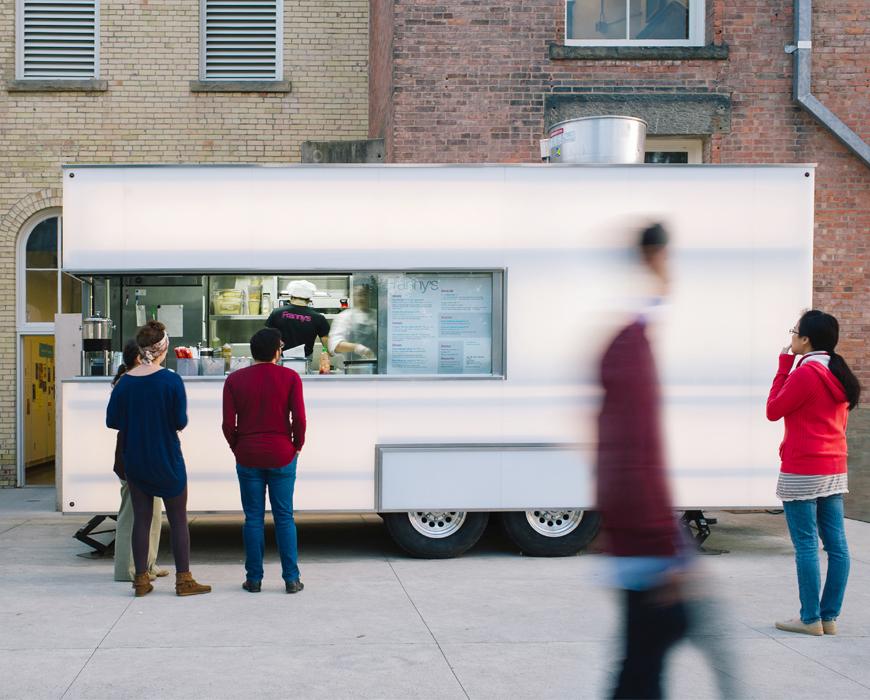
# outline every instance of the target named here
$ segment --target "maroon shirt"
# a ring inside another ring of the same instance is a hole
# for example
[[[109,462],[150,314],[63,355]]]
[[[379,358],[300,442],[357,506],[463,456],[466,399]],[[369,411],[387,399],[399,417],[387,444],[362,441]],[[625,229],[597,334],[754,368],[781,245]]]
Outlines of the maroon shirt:
[[[602,518],[602,528],[606,550],[614,556],[674,556],[679,537],[665,467],[659,388],[655,362],[643,323],[638,321],[622,329],[605,352],[601,364],[601,378],[604,396],[598,423],[599,433],[597,475],[597,502]]]
[[[305,436],[306,422],[301,378],[294,370],[271,363],[261,363],[232,372],[225,381],[223,396],[223,432],[240,466],[259,468],[277,468],[289,464],[303,447]]]

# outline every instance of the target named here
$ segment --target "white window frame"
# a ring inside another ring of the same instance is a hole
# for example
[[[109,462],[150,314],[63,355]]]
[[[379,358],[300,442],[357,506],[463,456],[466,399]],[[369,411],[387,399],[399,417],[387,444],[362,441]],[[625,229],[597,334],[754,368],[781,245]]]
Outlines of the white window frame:
[[[16,255],[16,408],[16,458],[17,484],[21,486],[25,485],[24,444],[23,397],[24,365],[23,358],[24,336],[55,336],[55,322],[27,322],[26,317],[26,249],[27,243],[36,226],[49,219],[57,217],[58,221],[57,244],[57,313],[62,309],[62,286],[61,282],[62,248],[62,213],[61,208],[56,207],[43,210],[30,217],[21,228],[18,239]]]
[[[651,136],[646,138],[644,152],[684,152],[688,154],[688,164],[699,164],[703,163],[703,140],[700,136],[696,138],[690,137]]]
[[[25,0],[16,0],[15,9],[15,70],[16,80],[31,80],[35,81],[56,80],[71,80],[75,81],[100,79],[100,37],[101,31],[100,20],[101,0],[93,0],[95,21],[94,22],[94,69],[92,74],[88,76],[25,76],[24,71],[24,6]]]
[[[276,0],[276,69],[275,76],[270,78],[251,77],[215,78],[206,77],[206,68],[207,4],[207,0],[200,0],[199,63],[199,80],[203,82],[225,82],[248,81],[283,81],[284,35],[284,0]]]
[[[565,46],[633,46],[656,47],[705,46],[705,15],[706,9],[704,0],[688,0],[689,9],[689,39],[659,39],[655,40],[637,39],[571,39],[567,37],[568,17],[568,0],[565,0],[564,8]],[[625,0],[627,5],[631,0]]]
[[[29,238],[37,226],[47,220],[58,217],[57,250],[57,260],[58,266],[54,270],[57,274],[57,300],[56,313],[60,313],[62,306],[61,261],[62,247],[62,217],[60,208],[49,208],[41,211],[29,219],[21,229],[19,237],[17,255],[16,316],[16,326],[19,333],[26,334],[54,334],[54,322],[28,322],[26,316],[26,296],[27,292],[26,279],[26,248]]]

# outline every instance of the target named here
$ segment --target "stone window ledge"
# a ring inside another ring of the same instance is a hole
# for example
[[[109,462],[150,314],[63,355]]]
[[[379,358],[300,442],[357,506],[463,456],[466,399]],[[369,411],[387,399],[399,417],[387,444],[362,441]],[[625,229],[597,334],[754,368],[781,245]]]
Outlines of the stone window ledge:
[[[108,81],[93,79],[76,80],[68,79],[41,79],[39,80],[12,80],[7,83],[6,88],[8,92],[102,92],[108,90]]]
[[[191,92],[216,92],[227,93],[260,92],[287,93],[291,92],[291,81],[198,81],[190,81],[190,88]]]
[[[622,46],[570,46],[554,44],[549,44],[549,59],[554,60],[625,60],[630,61],[687,60],[727,60],[729,54],[728,45],[686,46],[666,47]]]

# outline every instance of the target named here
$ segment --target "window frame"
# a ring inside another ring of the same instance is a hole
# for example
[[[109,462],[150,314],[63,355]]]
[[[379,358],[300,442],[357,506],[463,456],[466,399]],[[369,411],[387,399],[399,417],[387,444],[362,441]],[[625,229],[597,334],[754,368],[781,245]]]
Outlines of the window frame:
[[[688,39],[572,39],[567,36],[568,20],[568,5],[570,0],[564,0],[564,45],[569,46],[598,47],[616,47],[620,46],[639,47],[682,47],[705,46],[705,24],[706,14],[705,0],[688,0],[689,24],[689,34]]]
[[[71,81],[96,80],[100,78],[100,44],[101,26],[100,22],[101,0],[91,0],[94,7],[94,32],[93,36],[94,48],[94,63],[92,75],[84,76],[25,76],[24,17],[24,8],[26,0],[15,0],[15,79],[19,81]]]
[[[207,83],[250,82],[283,82],[284,68],[283,64],[284,54],[284,0],[275,0],[276,12],[275,76],[269,78],[257,77],[207,77],[207,7],[209,0],[199,0],[199,67],[198,74],[200,82]]]
[[[647,136],[644,148],[644,153],[651,152],[683,152],[688,154],[688,159],[687,164],[703,164],[703,157],[704,143],[701,137],[691,137]]]
[[[62,308],[62,217],[60,208],[51,208],[39,212],[33,216],[21,227],[18,244],[16,267],[17,278],[16,289],[16,327],[19,333],[34,334],[53,334],[55,325],[53,320],[36,322],[27,320],[27,273],[29,269],[37,271],[54,271],[57,277],[56,288],[56,309],[55,314],[60,313]],[[37,225],[56,217],[58,221],[57,232],[57,268],[27,268],[26,260],[27,244]]]

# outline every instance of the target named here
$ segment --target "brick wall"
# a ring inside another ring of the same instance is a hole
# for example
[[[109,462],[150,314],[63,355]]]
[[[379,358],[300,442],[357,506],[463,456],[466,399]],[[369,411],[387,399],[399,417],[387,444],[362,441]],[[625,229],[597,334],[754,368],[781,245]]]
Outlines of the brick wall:
[[[564,3],[560,0],[530,0],[495,5],[478,0],[394,0],[392,123],[386,134],[388,158],[396,162],[538,162],[538,141],[545,132],[544,98],[547,94],[660,92],[667,93],[703,92],[732,96],[731,132],[709,135],[705,150],[708,161],[726,163],[817,162],[815,265],[815,305],[831,311],[842,320],[842,353],[852,362],[865,384],[870,386],[870,351],[863,341],[870,329],[868,234],[870,227],[870,170],[791,100],[792,58],[782,49],[793,40],[792,1],[710,0],[706,6],[707,40],[730,47],[728,60],[549,60],[548,44],[564,42]],[[866,140],[870,137],[870,5],[865,0],[815,0],[813,91]],[[658,133],[667,133],[667,126],[658,124]]]
[[[30,215],[46,207],[60,205],[61,163],[299,162],[302,140],[361,139],[367,136],[368,106],[368,0],[285,0],[284,45],[284,79],[292,82],[291,93],[193,93],[188,83],[198,78],[198,3],[166,0],[102,2],[101,16],[101,77],[109,82],[106,92],[8,92],[5,88],[14,75],[15,0],[0,0],[0,153],[0,329],[0,418],[0,485],[15,484],[15,245],[21,226]]]

